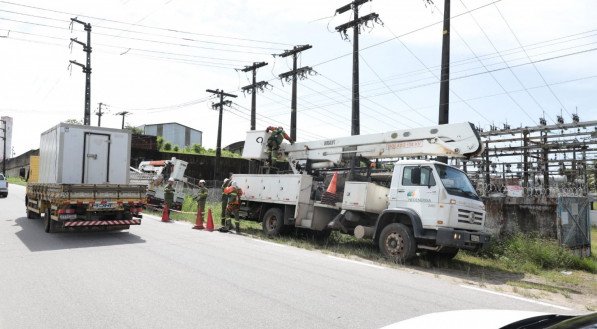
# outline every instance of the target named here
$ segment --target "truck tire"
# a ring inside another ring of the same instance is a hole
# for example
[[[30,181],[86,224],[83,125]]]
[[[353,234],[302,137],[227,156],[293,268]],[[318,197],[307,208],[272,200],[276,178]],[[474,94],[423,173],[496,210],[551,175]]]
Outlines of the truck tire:
[[[50,233],[50,223],[51,225],[50,213],[51,211],[49,205],[46,209],[46,211],[43,219],[43,223],[45,230],[46,233]]]
[[[58,227],[58,223],[50,218],[51,214],[50,216],[51,209],[49,204],[46,210],[44,221],[45,231],[47,233],[55,233],[59,231]]]
[[[27,209],[26,214],[27,212],[27,218],[30,219],[39,219],[40,217],[41,216],[37,213],[31,210]]]
[[[265,213],[262,220],[262,226],[264,234],[270,237],[279,235],[284,233],[283,211],[278,208],[269,208]]]
[[[412,232],[409,228],[402,224],[398,223],[392,223],[383,228],[379,240],[379,246],[380,250],[385,257],[397,263],[403,263],[415,256],[416,248],[415,240]]]

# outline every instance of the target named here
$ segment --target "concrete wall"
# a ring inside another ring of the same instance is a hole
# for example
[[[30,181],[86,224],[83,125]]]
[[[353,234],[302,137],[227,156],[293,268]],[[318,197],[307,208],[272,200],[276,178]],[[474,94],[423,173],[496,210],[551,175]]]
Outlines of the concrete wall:
[[[521,232],[522,233],[537,233],[543,236],[557,238],[557,199],[553,198],[532,197],[522,198],[498,197],[488,197],[483,200],[487,210],[486,224],[493,234],[502,236],[503,235]]]
[[[8,177],[16,177],[20,175],[23,171],[25,174],[25,178],[27,178],[30,164],[29,165],[30,160],[30,156],[35,155],[39,155],[39,150],[31,150],[11,159],[7,159],[6,164],[6,173]]]

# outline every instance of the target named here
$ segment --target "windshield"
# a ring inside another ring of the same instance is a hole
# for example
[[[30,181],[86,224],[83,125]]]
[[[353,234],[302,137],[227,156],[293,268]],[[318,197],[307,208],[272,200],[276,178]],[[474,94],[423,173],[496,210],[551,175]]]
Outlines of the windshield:
[[[461,171],[451,167],[444,165],[435,164],[435,166],[441,181],[444,186],[449,194],[479,200],[479,198],[473,186],[468,178],[465,173]]]

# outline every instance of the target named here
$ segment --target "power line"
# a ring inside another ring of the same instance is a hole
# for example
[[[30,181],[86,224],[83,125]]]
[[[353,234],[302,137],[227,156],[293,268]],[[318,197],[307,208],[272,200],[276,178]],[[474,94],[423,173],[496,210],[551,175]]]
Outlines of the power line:
[[[121,24],[146,28],[170,32],[175,33],[179,33],[191,35],[203,36],[227,39],[260,43],[272,44],[276,44],[284,46],[291,46],[291,44],[276,42],[252,39],[233,37],[210,34],[192,32],[168,28],[157,27],[146,25],[130,23],[116,20],[103,18],[81,14],[78,14],[55,10],[38,7],[34,6],[15,3],[6,1],[0,1],[1,3],[33,9],[57,13],[72,16],[85,17],[103,21]]]
[[[437,22],[429,24],[399,35],[398,37],[403,37],[437,25],[443,23],[443,20]],[[465,15],[470,12],[478,10],[489,6],[495,3],[502,1],[503,0],[497,0],[492,2],[478,7],[462,13],[453,16],[449,19],[453,19]],[[319,66],[336,60],[341,58],[346,57],[352,54],[352,53],[347,53],[319,63],[312,66]],[[390,42],[396,38],[391,38],[368,46],[360,49],[360,50],[364,50],[372,48]]]
[[[496,9],[512,34],[523,51],[529,60],[530,61],[532,60],[531,59],[524,47],[518,38],[516,34],[502,13],[497,5],[498,4],[494,4]],[[555,93],[552,88],[548,85],[543,75],[539,70],[535,64],[533,62],[533,66],[536,71],[543,81],[548,87],[548,89],[550,92],[558,102],[563,109],[570,115],[570,114],[564,105],[559,98]]]

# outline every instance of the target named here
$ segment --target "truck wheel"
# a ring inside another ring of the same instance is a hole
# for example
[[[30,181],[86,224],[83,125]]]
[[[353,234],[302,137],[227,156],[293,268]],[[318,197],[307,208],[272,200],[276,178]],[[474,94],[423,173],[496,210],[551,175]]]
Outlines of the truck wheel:
[[[50,223],[51,225],[50,213],[51,211],[49,205],[46,209],[45,215],[43,219],[43,222],[45,230],[46,233],[50,233]]]
[[[399,223],[393,223],[388,225],[382,230],[379,241],[379,246],[380,250],[385,257],[397,262],[402,263],[409,260],[415,256],[416,248],[414,237],[410,229],[404,225]]]
[[[263,217],[262,223],[263,231],[267,236],[276,236],[282,234],[284,230],[283,213],[281,209],[277,208],[271,208],[267,210]]]
[[[51,209],[49,205],[47,206],[44,222],[45,228],[45,232],[50,233],[55,233],[59,231],[58,227],[58,223],[50,218],[51,214],[50,216]]]
[[[39,219],[40,217],[41,216],[37,213],[33,211],[29,210],[25,211],[27,212],[27,218],[30,219]]]

